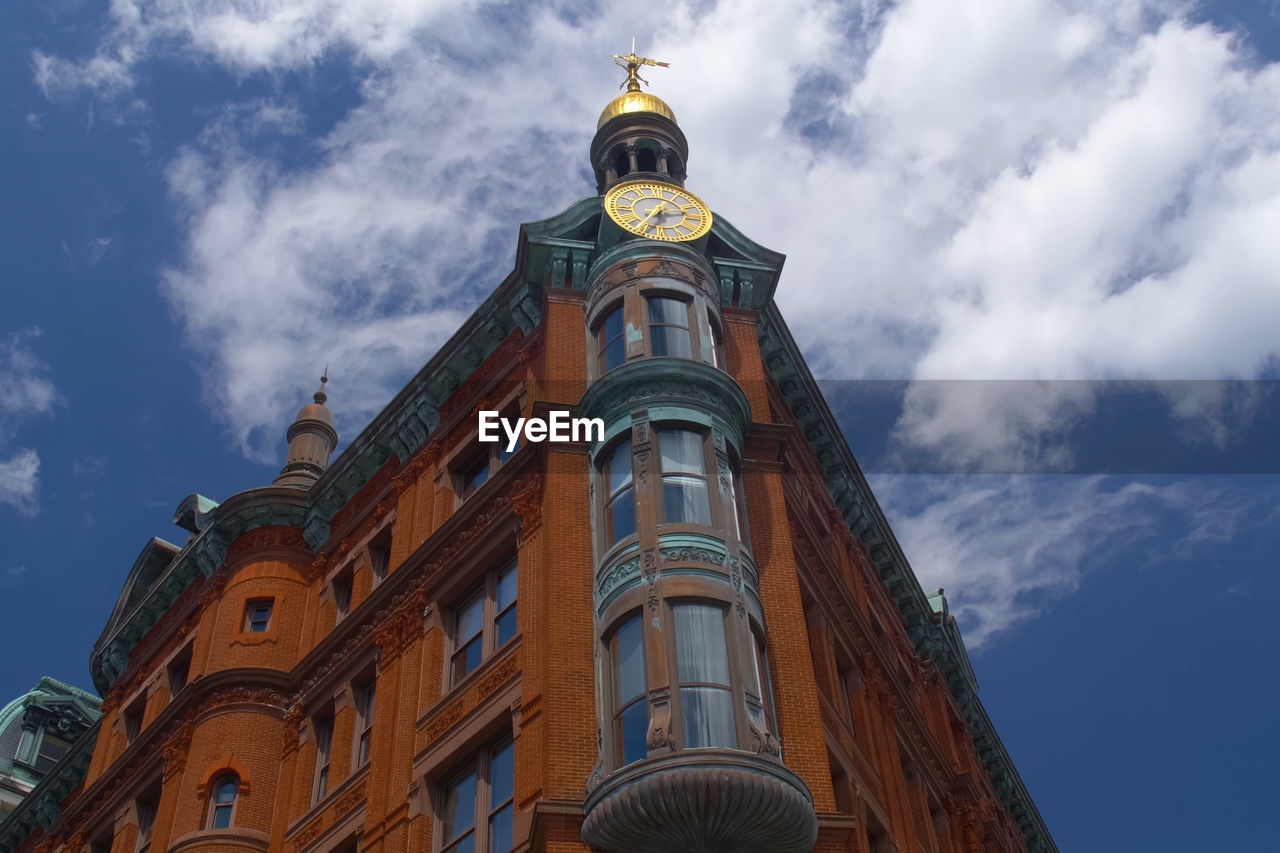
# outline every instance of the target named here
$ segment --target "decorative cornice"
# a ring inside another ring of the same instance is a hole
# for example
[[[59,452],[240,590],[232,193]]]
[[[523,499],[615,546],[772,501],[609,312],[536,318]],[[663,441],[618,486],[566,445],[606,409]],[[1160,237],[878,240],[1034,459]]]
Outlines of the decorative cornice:
[[[818,386],[808,368],[775,303],[771,301],[761,311],[758,332],[762,358],[771,377],[822,470],[828,492],[839,513],[832,526],[847,528],[866,550],[899,610],[916,653],[936,663],[960,709],[994,789],[1017,823],[1030,853],[1056,853],[1056,846],[978,698],[976,682],[954,622],[934,612],[899,545]]]

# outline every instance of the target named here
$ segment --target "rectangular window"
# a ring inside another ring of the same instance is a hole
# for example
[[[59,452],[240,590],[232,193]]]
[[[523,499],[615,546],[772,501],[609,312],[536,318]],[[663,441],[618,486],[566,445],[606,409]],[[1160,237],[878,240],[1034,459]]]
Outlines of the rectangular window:
[[[353,587],[353,577],[349,569],[342,572],[333,579],[333,592],[336,612],[335,621],[340,621],[350,613]]]
[[[614,450],[604,469],[603,474],[607,487],[605,515],[606,514],[608,534],[607,541],[612,545],[636,533],[636,510],[632,469],[631,442],[627,440],[620,443]]]
[[[313,720],[316,744],[316,764],[313,795],[313,803],[322,800],[328,792],[328,781],[331,757],[334,720],[332,716],[327,715]]]
[[[145,697],[140,697],[122,712],[127,743],[131,743],[137,738],[141,731],[145,707]]]
[[[354,767],[359,768],[369,761],[371,738],[374,719],[375,695],[376,682],[370,681],[356,688],[355,692],[357,716],[356,730],[357,734]]]
[[[39,773],[48,773],[66,754],[70,747],[70,742],[45,734],[41,740],[34,766]]]
[[[624,320],[623,307],[619,303],[597,327],[598,357],[599,372],[602,374],[624,363],[626,358],[626,344],[624,334]]]
[[[491,853],[507,853],[513,846],[514,742],[509,740],[483,751],[461,771],[453,776],[442,788],[439,800],[438,820],[440,836],[439,850],[443,853],[475,853],[482,850]]]
[[[375,585],[385,579],[389,571],[391,551],[392,528],[390,526],[369,543],[369,552],[372,576]]]
[[[477,589],[465,598],[462,604],[454,609],[453,628],[453,652],[450,665],[452,683],[456,683],[478,667],[481,662],[512,639],[518,631],[518,568],[514,560],[499,569],[488,573]]]
[[[169,685],[169,691],[171,699],[179,693],[186,685],[189,679],[189,675],[192,658],[192,645],[188,644],[182,651],[171,660],[167,667],[167,674]]]
[[[663,429],[658,431],[658,439],[662,477],[663,520],[667,523],[686,523],[711,526],[711,518],[703,435],[687,430]]]
[[[693,358],[689,321],[689,304],[677,298],[652,296],[647,298],[651,355],[656,357],[663,356],[686,358]]]
[[[141,853],[149,850],[153,834],[155,821],[158,809],[159,797],[159,790],[154,790],[134,801],[135,802],[138,830],[138,841],[137,850]]]
[[[265,633],[269,629],[273,606],[273,599],[258,599],[246,602],[243,631],[253,633]]]
[[[610,644],[613,671],[615,756],[620,767],[645,758],[647,754],[648,707],[641,616],[635,615],[622,624],[615,632]]]
[[[679,693],[685,748],[718,747],[737,748],[736,726],[730,688],[730,676],[724,624],[724,611],[718,606],[686,604],[672,607],[675,635]]]

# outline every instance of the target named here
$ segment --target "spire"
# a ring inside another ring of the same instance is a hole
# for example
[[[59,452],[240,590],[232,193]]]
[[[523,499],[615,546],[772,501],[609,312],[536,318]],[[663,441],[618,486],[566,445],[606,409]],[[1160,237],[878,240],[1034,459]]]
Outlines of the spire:
[[[328,380],[326,365],[319,388],[313,396],[314,402],[303,407],[287,431],[288,448],[287,459],[280,473],[274,480],[274,485],[308,488],[327,470],[330,456],[336,446],[338,438],[332,414],[325,405],[327,401],[326,387]]]
[[[626,71],[626,79],[619,85],[626,90],[609,102],[600,115],[591,149],[591,158],[599,192],[603,193],[621,180],[647,179],[682,185],[685,175],[684,164],[687,159],[687,142],[677,123],[673,110],[660,98],[641,89],[649,83],[639,73],[643,66],[669,68],[670,63],[638,55],[633,37],[631,52],[625,55],[613,55],[615,64]]]
[[[627,56],[613,55],[616,64],[626,70],[629,78],[618,88],[625,86],[627,92],[641,92],[640,83],[650,85],[648,81],[638,75],[638,71],[641,65],[646,65],[665,68],[670,67],[669,63],[638,56],[635,52],[636,39],[633,35],[631,51]]]

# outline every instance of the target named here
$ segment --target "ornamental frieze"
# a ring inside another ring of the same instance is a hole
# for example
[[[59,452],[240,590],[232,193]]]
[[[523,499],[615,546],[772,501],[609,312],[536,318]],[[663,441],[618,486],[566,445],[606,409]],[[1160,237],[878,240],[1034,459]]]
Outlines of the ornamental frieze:
[[[495,665],[491,671],[463,690],[461,694],[449,698],[446,705],[431,713],[424,732],[428,742],[433,742],[520,672],[520,653],[517,648]]]
[[[640,558],[636,557],[622,563],[616,567],[601,580],[598,587],[599,598],[604,599],[621,583],[630,578],[639,574]]]

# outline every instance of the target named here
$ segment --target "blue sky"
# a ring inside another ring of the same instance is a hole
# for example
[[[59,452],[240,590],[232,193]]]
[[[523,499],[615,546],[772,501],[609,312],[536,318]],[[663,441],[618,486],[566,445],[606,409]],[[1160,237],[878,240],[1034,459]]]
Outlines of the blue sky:
[[[0,668],[0,701],[48,675],[88,686],[87,655],[139,550],[150,535],[180,540],[171,511],[192,490],[218,499],[270,480],[283,460],[283,429],[331,364],[331,404],[344,437],[354,436],[511,268],[518,222],[548,217],[593,190],[586,154],[598,111],[617,89],[609,55],[630,43],[673,64],[649,75],[690,139],[689,186],[747,235],[789,256],[777,297],[926,589],[944,586],[965,628],[988,709],[1062,850],[1277,848],[1270,768],[1280,756],[1270,722],[1277,692],[1265,655],[1280,637],[1264,605],[1276,599],[1280,525],[1275,383],[1280,365],[1280,10],[1275,2],[912,2],[673,3],[651,11],[565,3],[456,5],[408,0],[223,0],[192,11],[176,0],[10,2],[0,9],[0,218],[0,615],[18,649]]]

